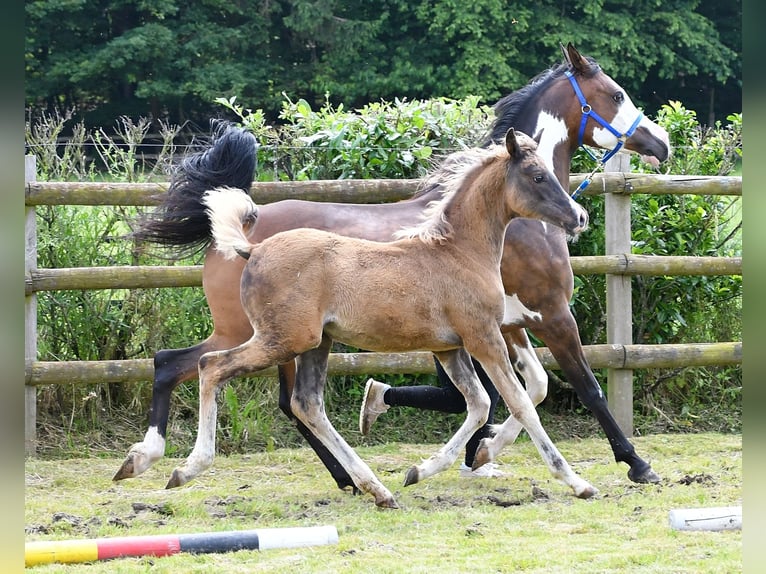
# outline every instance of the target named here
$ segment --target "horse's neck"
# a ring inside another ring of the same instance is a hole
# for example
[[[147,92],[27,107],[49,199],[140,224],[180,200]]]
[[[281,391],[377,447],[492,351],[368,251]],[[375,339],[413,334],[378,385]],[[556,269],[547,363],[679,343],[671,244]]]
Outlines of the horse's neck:
[[[491,180],[501,177],[484,171],[462,185],[474,188],[457,191],[461,199],[450,206],[446,215],[455,232],[454,238],[456,244],[464,243],[470,246],[470,250],[479,258],[484,258],[492,268],[498,267],[502,254],[505,230],[513,215],[505,209],[506,203],[504,196],[504,185],[493,184]]]

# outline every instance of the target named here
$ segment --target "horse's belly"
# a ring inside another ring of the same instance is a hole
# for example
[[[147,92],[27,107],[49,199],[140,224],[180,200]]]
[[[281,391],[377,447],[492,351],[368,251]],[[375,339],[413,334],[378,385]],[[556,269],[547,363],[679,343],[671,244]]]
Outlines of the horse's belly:
[[[331,321],[325,324],[324,331],[335,340],[367,351],[384,352],[405,352],[421,350],[436,351],[448,350],[461,346],[462,342],[459,336],[451,329],[434,328],[433,324],[418,325],[397,316],[378,317],[371,321],[365,321],[360,323]]]

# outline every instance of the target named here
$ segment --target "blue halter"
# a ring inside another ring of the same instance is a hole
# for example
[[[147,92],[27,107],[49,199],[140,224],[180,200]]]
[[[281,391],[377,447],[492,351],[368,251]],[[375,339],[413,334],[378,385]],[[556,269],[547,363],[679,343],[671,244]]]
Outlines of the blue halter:
[[[587,102],[580,88],[574,75],[570,70],[565,72],[581,105],[582,117],[578,135],[578,147],[582,148],[593,160],[597,162],[596,168],[590,174],[578,187],[572,194],[573,199],[577,198],[591,182],[594,174],[600,168],[620,150],[626,141],[635,131],[643,117],[643,113],[639,112],[638,116],[628,130],[623,135],[591,108]],[[596,155],[583,145],[583,139],[587,121],[591,118],[613,134],[617,139],[617,145],[611,150],[605,151],[601,158],[596,157]]]

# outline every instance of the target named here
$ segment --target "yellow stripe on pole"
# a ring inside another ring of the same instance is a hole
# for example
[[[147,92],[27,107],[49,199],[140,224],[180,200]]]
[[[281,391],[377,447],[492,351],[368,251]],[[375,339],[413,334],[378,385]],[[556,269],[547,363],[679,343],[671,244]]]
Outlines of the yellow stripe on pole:
[[[73,563],[94,561],[98,560],[98,546],[96,540],[74,540],[70,541],[35,541],[25,543],[25,566],[30,566],[55,562],[62,563]]]

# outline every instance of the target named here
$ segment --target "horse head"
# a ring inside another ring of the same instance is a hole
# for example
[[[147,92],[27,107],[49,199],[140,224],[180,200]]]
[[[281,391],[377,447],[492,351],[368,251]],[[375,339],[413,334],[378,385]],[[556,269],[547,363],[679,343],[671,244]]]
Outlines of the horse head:
[[[588,218],[587,212],[572,199],[546,164],[543,157],[537,152],[538,146],[537,140],[512,128],[506,133],[505,146],[509,160],[506,173],[509,202],[509,210],[519,216],[540,219],[564,229],[572,236],[576,236],[587,228]]]
[[[577,126],[574,131],[578,145],[586,145],[611,151],[606,154],[610,157],[622,148],[640,155],[644,161],[655,167],[668,158],[670,153],[670,146],[668,134],[663,128],[650,120],[639,111],[623,88],[602,70],[595,60],[582,56],[570,42],[566,47],[561,46],[568,69],[565,75],[570,85],[569,89],[576,97],[569,109],[569,113],[580,118],[567,124]]]

